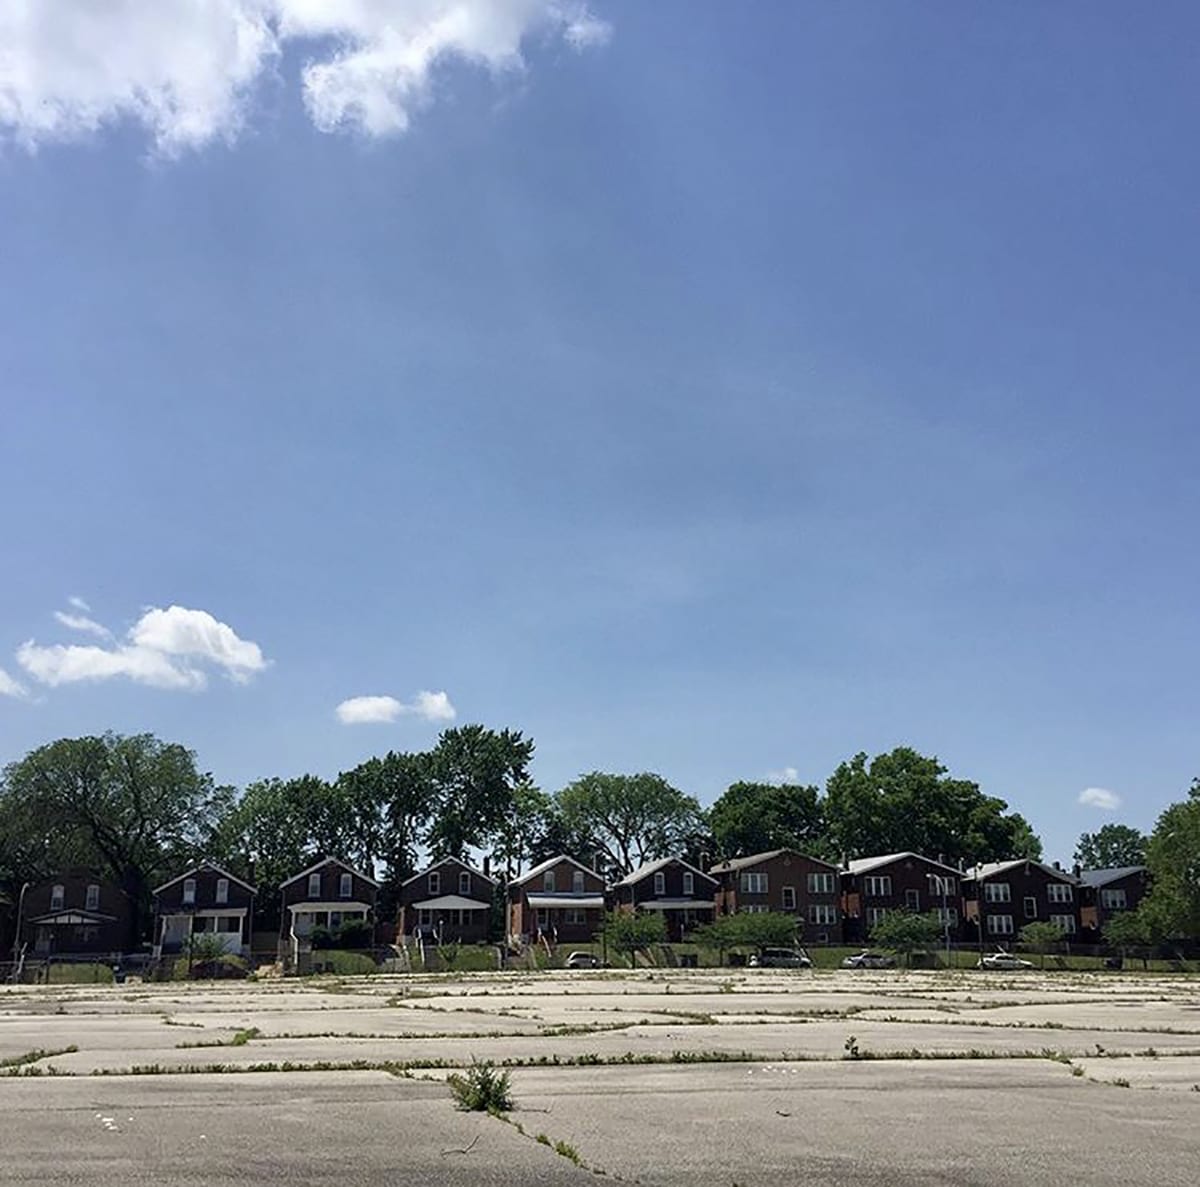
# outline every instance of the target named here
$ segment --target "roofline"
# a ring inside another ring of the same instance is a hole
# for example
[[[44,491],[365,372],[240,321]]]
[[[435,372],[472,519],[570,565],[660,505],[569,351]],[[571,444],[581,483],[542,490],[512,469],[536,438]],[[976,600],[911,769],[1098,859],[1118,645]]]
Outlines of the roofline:
[[[325,856],[311,866],[280,883],[280,889],[289,885],[305,877],[331,862],[340,866],[345,870],[368,882],[378,890],[379,884],[375,879],[363,873],[340,858],[329,856]]]
[[[605,881],[603,875],[585,865],[577,859],[567,854],[559,854],[540,863],[520,877],[513,879],[510,885],[522,886],[528,880],[544,870],[565,860],[588,874]]]
[[[1117,867],[1110,870],[1105,869],[1088,871],[1082,870],[1079,880],[1082,884],[1094,887],[1101,887],[1111,882],[1121,880],[1139,873],[1148,872],[1149,867],[1144,864],[1125,867]],[[1087,874],[1106,874],[1109,876],[1096,880],[1089,880]]]
[[[498,880],[485,873],[462,859],[450,855],[428,865],[400,883],[401,887],[406,886],[419,879],[426,876],[431,872],[448,863],[455,863],[493,885],[498,885]]]
[[[156,895],[178,882],[204,870],[210,870],[237,883],[254,895],[258,894],[256,887],[233,875],[223,868],[208,860],[204,860],[151,891],[151,895]]]
[[[654,862],[646,863],[623,878],[612,884],[614,888],[623,885],[631,886],[658,872],[664,867],[675,861],[687,870],[699,875],[709,881],[715,883],[719,880],[689,863],[681,857],[671,856]],[[635,879],[634,875],[639,874],[639,870],[646,870]]]
[[[1082,885],[1082,878],[1076,876],[1069,870],[1057,868],[1050,864],[1036,859],[1019,858],[993,863],[981,863],[981,865],[990,865],[995,867],[985,874],[978,875],[983,881],[1007,871],[1019,865],[1028,864],[1037,866],[1052,877],[1058,877],[1065,881],[1075,885]],[[961,873],[962,880],[977,881],[974,865]]]
[[[842,874],[858,874],[865,873],[874,868],[907,858],[914,858],[935,866],[962,879],[965,875],[963,870],[914,851],[903,851],[892,854],[887,854],[870,857],[851,859],[845,867],[837,867]],[[856,862],[872,862],[876,864],[858,869],[849,868]]]
[[[730,872],[788,853],[820,865],[824,865],[835,871],[839,869],[838,863],[816,857],[801,850],[788,846],[778,848],[740,857],[726,859],[710,867],[709,874]]]

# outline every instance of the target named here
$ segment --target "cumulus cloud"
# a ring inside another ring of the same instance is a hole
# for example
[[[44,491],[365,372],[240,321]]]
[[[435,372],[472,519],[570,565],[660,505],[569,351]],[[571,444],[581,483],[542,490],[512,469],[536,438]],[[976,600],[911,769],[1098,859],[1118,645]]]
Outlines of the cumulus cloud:
[[[19,698],[25,696],[26,689],[12,677],[2,668],[0,668],[0,696],[5,696]]]
[[[1106,811],[1114,811],[1121,806],[1121,798],[1117,793],[1106,789],[1095,787],[1090,787],[1083,790],[1078,797],[1078,803],[1082,805],[1092,807]]]
[[[408,704],[388,695],[369,695],[350,698],[337,705],[334,713],[343,724],[364,724],[392,722],[405,715],[413,715],[434,723],[453,721],[458,714],[445,691],[433,692],[421,690]]]
[[[47,141],[78,138],[125,119],[145,126],[159,150],[168,154],[237,136],[253,113],[257,89],[267,77],[278,77],[285,49],[296,45],[307,58],[299,78],[310,119],[321,131],[352,130],[375,136],[404,132],[415,110],[431,100],[434,69],[453,58],[499,73],[523,68],[522,46],[533,36],[558,37],[579,51],[605,43],[611,31],[581,0],[108,0],[0,0],[0,125],[29,148]]]
[[[69,605],[76,609],[88,615],[91,611],[91,607],[88,602],[78,595],[71,595],[67,600]]]
[[[767,781],[771,783],[783,785],[791,785],[799,783],[799,772],[797,768],[790,766],[786,766],[780,770],[768,772],[767,777]]]
[[[205,611],[172,605],[165,609],[149,608],[127,633],[125,639],[110,646],[66,644],[41,645],[31,639],[16,649],[17,662],[32,678],[47,686],[122,678],[153,687],[172,689],[203,689],[207,683],[207,669],[216,668],[234,681],[242,684],[269,665],[258,644],[240,638],[233,629]],[[108,631],[97,622],[84,629],[66,620],[74,616],[58,615],[59,621],[75,629],[97,630],[112,638]]]

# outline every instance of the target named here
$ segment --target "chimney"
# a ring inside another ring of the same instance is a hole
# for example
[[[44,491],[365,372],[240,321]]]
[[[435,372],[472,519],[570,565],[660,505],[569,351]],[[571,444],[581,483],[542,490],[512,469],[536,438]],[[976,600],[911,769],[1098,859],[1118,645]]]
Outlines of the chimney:
[[[490,854],[484,854],[482,861],[482,871],[485,876],[490,876]]]
[[[252,855],[248,860],[246,865],[247,875],[246,881],[252,886],[255,886],[256,861]]]
[[[1053,866],[1055,870],[1061,871],[1062,869],[1061,863],[1057,860],[1053,861]]]
[[[1078,879],[1080,878],[1082,872],[1080,864],[1077,861],[1072,868],[1072,873],[1075,878]]]

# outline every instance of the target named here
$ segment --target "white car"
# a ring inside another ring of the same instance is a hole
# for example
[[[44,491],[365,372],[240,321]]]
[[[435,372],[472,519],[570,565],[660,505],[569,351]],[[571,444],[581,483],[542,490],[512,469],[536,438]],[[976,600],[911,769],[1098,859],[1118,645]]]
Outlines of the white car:
[[[602,967],[602,963],[594,954],[584,951],[573,951],[566,957],[565,968],[570,969],[598,969]]]
[[[1030,969],[1035,967],[1032,962],[1020,958],[1006,952],[1000,951],[993,954],[985,956],[978,961],[976,967],[981,969],[1006,970]]]
[[[878,969],[895,967],[895,959],[887,954],[865,950],[859,953],[845,957],[841,963],[841,967],[851,969]]]

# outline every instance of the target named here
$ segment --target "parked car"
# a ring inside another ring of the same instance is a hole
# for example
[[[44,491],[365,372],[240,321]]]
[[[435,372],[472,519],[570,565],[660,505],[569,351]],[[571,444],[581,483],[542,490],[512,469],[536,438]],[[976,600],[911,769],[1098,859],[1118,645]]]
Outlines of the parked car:
[[[976,967],[981,969],[1004,970],[1030,969],[1035,967],[1032,962],[1023,959],[1004,951],[1000,951],[983,957],[977,963]]]
[[[800,968],[811,968],[813,963],[811,959],[803,949],[770,947],[762,949],[760,954],[750,956],[749,967]]]
[[[584,951],[573,951],[567,957],[565,963],[566,969],[597,969],[603,967],[600,959],[590,952]]]
[[[863,950],[862,952],[845,957],[841,963],[842,968],[855,969],[877,969],[894,967],[895,963],[894,957],[884,953]]]

